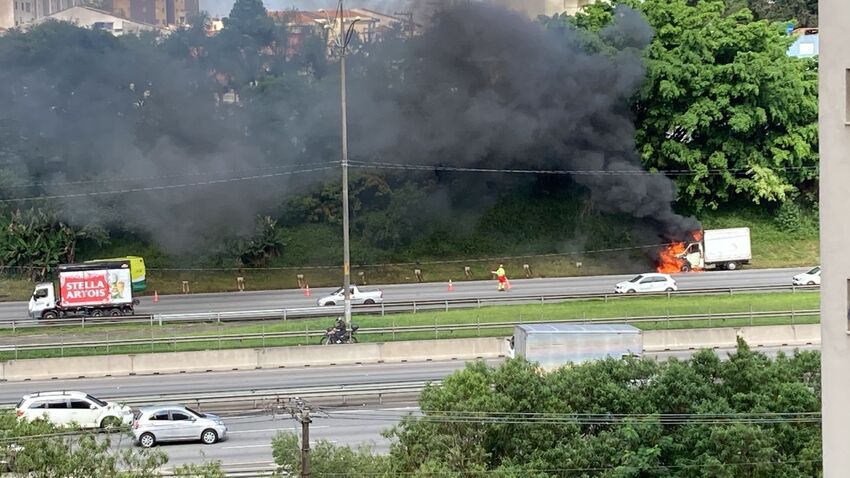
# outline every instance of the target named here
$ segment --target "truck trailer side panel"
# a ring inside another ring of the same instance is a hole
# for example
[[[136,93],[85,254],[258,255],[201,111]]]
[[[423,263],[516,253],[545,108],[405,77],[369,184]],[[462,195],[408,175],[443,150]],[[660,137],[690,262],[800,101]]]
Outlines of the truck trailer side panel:
[[[569,363],[576,364],[610,357],[619,359],[624,356],[641,355],[643,350],[642,334],[640,330],[632,326],[617,324],[523,324],[515,327],[514,338],[515,355],[537,363],[544,369],[554,369]]]
[[[750,261],[752,257],[751,252],[750,228],[731,228],[725,229],[708,230],[704,231],[704,256],[706,264],[734,262],[745,263]]]
[[[118,306],[132,304],[132,295],[131,274],[129,268],[107,269],[59,271],[60,295],[60,302],[63,307],[78,307],[112,305]]]

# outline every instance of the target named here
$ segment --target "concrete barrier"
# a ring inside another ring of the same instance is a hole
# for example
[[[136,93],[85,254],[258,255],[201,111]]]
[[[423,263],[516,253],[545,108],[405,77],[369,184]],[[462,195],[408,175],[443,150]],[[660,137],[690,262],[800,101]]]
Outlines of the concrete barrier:
[[[771,346],[778,346],[811,345],[820,343],[820,324],[805,324],[803,325],[755,326],[702,329],[656,330],[643,332],[644,350],[649,352],[683,350],[707,348],[727,348],[736,346],[738,337],[742,338],[752,347]]]
[[[299,346],[256,349],[233,349],[124,355],[107,355],[84,357],[14,360],[0,363],[0,381],[14,381],[136,375],[215,371],[248,370],[262,368],[300,367],[368,363],[440,360],[472,360],[478,358],[495,358],[505,355],[505,342],[503,338],[475,338],[471,339],[458,339],[355,344],[344,346]]]
[[[506,340],[501,337],[454,339],[355,344],[344,346],[298,346],[256,349],[232,349],[183,352],[14,360],[0,363],[0,381],[15,381],[171,373],[217,371],[390,362],[418,362],[430,360],[468,360],[504,357],[510,354]],[[650,352],[707,348],[734,347],[739,335],[752,346],[806,345],[820,343],[820,326],[816,324],[789,326],[758,326],[752,327],[647,331],[643,333],[644,351]]]

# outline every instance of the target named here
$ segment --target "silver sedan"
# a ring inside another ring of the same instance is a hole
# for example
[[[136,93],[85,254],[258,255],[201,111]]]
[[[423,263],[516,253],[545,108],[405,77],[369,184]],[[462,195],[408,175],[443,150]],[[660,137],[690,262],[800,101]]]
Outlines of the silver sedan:
[[[179,441],[200,441],[206,444],[213,444],[226,438],[227,428],[219,416],[201,413],[180,405],[142,407],[136,412],[133,424],[133,432],[137,441],[142,447],[149,448],[160,442]]]

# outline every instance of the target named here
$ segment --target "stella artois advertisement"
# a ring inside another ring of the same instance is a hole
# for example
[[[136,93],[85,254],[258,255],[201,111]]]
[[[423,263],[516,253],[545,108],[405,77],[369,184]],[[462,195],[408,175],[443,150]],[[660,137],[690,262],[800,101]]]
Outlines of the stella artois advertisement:
[[[76,306],[110,304],[124,304],[132,302],[131,285],[131,278],[129,269],[105,269],[92,271],[72,271],[60,273],[60,283],[61,303],[65,306]]]

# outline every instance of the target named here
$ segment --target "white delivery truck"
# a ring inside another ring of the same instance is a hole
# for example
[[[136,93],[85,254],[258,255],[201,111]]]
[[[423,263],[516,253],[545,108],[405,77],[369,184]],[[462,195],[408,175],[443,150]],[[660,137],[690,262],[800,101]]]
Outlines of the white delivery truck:
[[[738,228],[704,230],[702,240],[690,243],[686,247],[685,251],[682,255],[682,271],[701,270],[713,268],[718,269],[737,270],[741,265],[748,264],[751,258],[750,228]]]
[[[539,364],[542,369],[551,370],[570,363],[577,364],[585,362],[604,359],[610,357],[618,359],[629,356],[640,356],[643,351],[643,340],[641,330],[627,324],[574,324],[556,323],[542,324],[524,324],[515,326],[514,334],[511,340],[513,357],[522,357]]]
[[[57,268],[59,291],[58,297],[53,282],[37,283],[28,305],[30,316],[34,318],[54,319],[64,317],[92,317],[130,315],[134,314],[134,307],[139,301],[132,298],[132,284],[129,260],[88,264],[73,264],[61,265]]]

